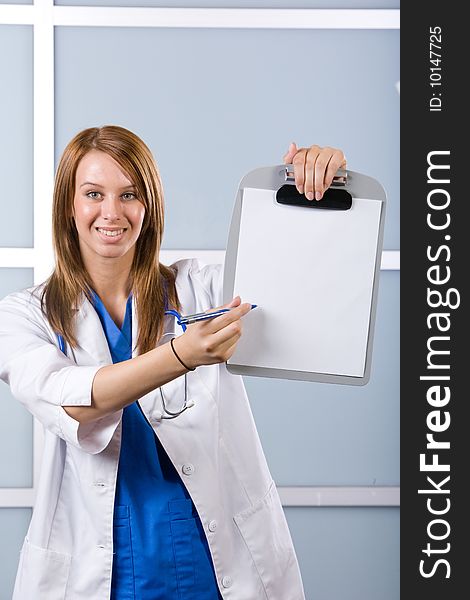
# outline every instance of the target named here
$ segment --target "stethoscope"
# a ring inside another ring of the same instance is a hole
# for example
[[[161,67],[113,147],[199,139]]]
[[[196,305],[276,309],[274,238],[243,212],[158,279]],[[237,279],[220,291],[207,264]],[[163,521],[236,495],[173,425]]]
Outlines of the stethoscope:
[[[167,409],[161,385],[159,388],[164,414],[160,415],[162,419],[174,419],[180,415],[190,407],[194,406],[194,402],[188,402],[187,397],[187,375],[185,372],[184,377],[184,401],[181,410],[174,412]],[[183,333],[186,331],[187,327],[185,324],[180,322],[182,317],[178,311],[172,309],[164,310],[164,315],[168,315],[176,317],[177,321],[176,320],[177,324],[181,326]],[[169,335],[175,335],[175,332],[167,332],[162,335],[162,337]]]
[[[172,412],[167,408],[161,385],[159,388],[162,404],[163,414],[158,418],[163,419],[174,419],[193,406],[194,406],[194,402],[188,402],[187,395],[187,375],[185,372],[184,377],[184,401],[181,409],[176,412]],[[179,324],[182,328],[184,334],[187,328],[185,324],[180,322],[182,316],[178,311],[171,309],[164,311],[164,316],[168,315],[176,317],[178,326]],[[67,357],[67,350],[65,341],[62,335],[56,334],[59,347],[63,354]],[[165,336],[171,335],[175,336],[177,332],[167,332],[162,334],[162,338]],[[142,410],[140,406],[138,407]]]

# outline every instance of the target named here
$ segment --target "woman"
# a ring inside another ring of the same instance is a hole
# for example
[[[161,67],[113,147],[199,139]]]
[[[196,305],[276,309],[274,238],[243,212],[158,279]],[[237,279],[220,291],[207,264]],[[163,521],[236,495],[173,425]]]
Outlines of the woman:
[[[34,512],[21,554],[14,595],[15,600],[69,599],[212,600],[222,597],[237,600],[300,600],[304,595],[296,558],[279,498],[264,458],[241,378],[227,373],[224,363],[232,355],[241,333],[241,319],[251,308],[238,297],[226,306],[233,309],[218,318],[190,325],[181,336],[174,316],[164,310],[178,310],[183,314],[200,313],[221,304],[221,269],[217,266],[201,267],[197,260],[180,260],[169,268],[158,263],[163,227],[163,193],[158,171],[149,149],[136,135],[118,126],[82,130],[66,147],[57,170],[54,193],[53,230],[56,265],[51,277],[43,284],[8,296],[0,304],[0,377],[11,386],[12,393],[41,421],[45,430],[43,461]],[[314,146],[300,150],[292,143],[284,159],[295,164],[296,184],[310,199],[315,192],[318,200],[345,161],[342,151]]]

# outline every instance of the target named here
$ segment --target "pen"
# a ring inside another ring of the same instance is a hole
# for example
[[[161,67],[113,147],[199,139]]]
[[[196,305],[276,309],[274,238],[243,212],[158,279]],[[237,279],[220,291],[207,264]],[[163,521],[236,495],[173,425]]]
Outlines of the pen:
[[[176,322],[180,325],[186,325],[191,324],[198,321],[207,320],[221,315],[233,309],[219,309],[219,310],[211,312],[202,313],[198,313],[190,315],[183,316]],[[250,309],[254,309],[258,305],[252,304]]]

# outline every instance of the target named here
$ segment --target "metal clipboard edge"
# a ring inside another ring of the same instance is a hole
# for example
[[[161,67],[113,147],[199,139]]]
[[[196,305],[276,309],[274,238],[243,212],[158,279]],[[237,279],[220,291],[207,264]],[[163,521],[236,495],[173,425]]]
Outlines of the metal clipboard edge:
[[[258,367],[235,364],[228,361],[226,365],[228,371],[233,374],[241,375],[339,384],[348,385],[366,385],[370,379],[373,342],[375,327],[379,282],[385,218],[386,192],[382,185],[375,179],[355,171],[347,170],[347,184],[342,188],[348,190],[353,198],[372,199],[382,202],[381,209],[378,240],[373,286],[364,374],[362,377]],[[252,188],[276,190],[286,183],[285,173],[287,164],[271,167],[264,167],[256,169],[246,174],[240,181],[235,199],[235,204],[229,231],[225,257],[223,284],[223,303],[229,303],[233,297],[236,265],[241,216],[243,188]]]

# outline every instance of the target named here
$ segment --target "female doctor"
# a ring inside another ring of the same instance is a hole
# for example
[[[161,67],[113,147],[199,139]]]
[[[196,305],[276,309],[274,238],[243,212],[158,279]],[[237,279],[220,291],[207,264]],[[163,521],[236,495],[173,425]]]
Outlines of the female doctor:
[[[265,460],[241,378],[228,373],[224,364],[234,351],[241,334],[241,320],[251,307],[236,297],[226,307],[232,309],[218,318],[191,324],[183,334],[170,310],[189,315],[221,306],[221,267],[200,265],[197,260],[180,260],[168,268],[158,262],[163,230],[163,192],[158,170],[148,147],[133,133],[116,125],[82,130],[66,147],[56,173],[53,209],[53,241],[57,265],[45,283],[8,296],[0,302],[0,378],[10,385],[12,393],[43,423],[45,434],[42,467],[33,516],[21,552],[13,600],[217,600],[302,600],[304,595],[296,557],[277,491]],[[313,201],[319,200],[346,159],[340,150],[315,146],[300,149],[292,143],[283,159],[294,164],[296,187]]]

